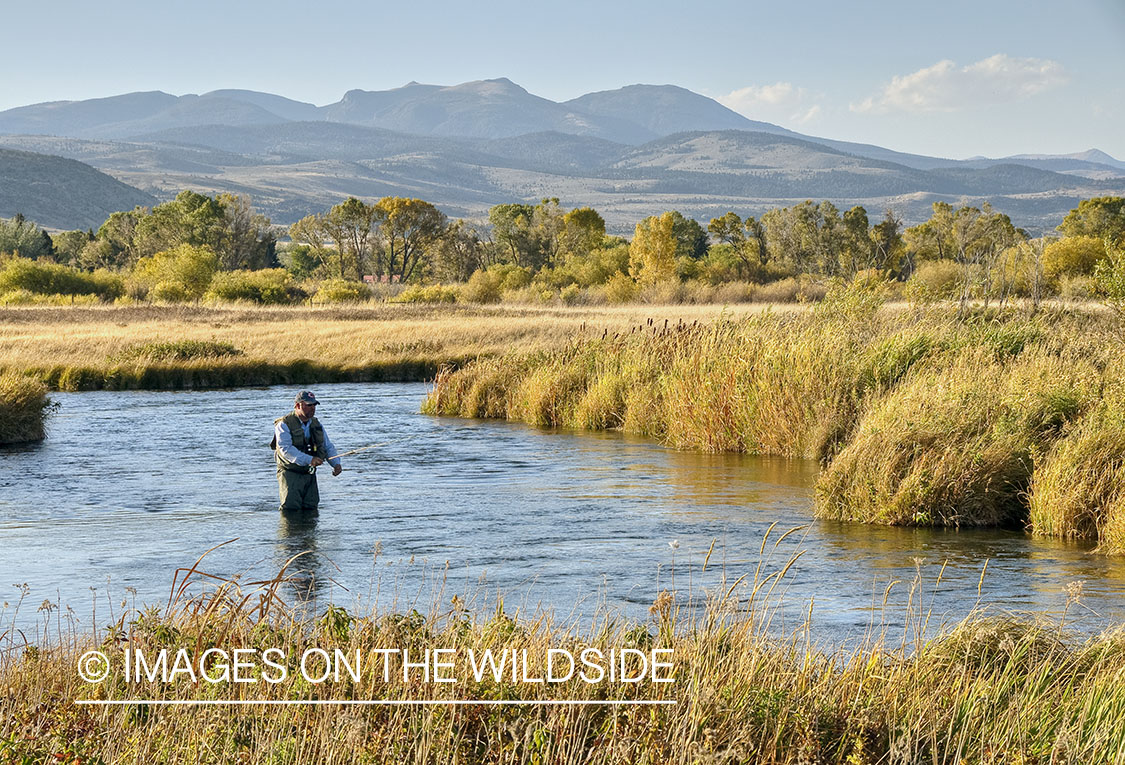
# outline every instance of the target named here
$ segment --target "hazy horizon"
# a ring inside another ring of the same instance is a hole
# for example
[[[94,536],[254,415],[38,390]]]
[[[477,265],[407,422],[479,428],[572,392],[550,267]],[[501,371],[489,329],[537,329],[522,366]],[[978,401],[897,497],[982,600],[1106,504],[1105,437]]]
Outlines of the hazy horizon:
[[[1125,6],[1115,0],[1077,0],[1064,8],[1055,3],[1006,0],[985,4],[956,0],[933,7],[868,0],[846,5],[818,2],[794,7],[706,0],[686,13],[681,5],[661,0],[640,6],[575,0],[562,9],[531,7],[510,0],[469,7],[452,3],[386,7],[336,0],[313,10],[292,0],[232,4],[201,0],[188,7],[153,7],[131,0],[95,5],[65,0],[52,5],[22,4],[6,10],[10,35],[0,110],[57,100],[79,100],[153,89],[179,95],[231,88],[261,91],[320,105],[336,102],[348,89],[387,90],[414,81],[446,85],[505,76],[534,94],[556,101],[636,83],[677,85],[715,99],[747,117],[813,135],[874,144],[901,151],[958,159],[1031,153],[1068,154],[1095,148],[1125,158],[1125,86],[1116,75],[1125,70]]]

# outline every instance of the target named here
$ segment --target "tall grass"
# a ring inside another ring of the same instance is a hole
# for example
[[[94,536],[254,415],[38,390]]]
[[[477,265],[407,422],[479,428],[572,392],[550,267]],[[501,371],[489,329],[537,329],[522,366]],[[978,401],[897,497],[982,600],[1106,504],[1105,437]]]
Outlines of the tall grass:
[[[647,323],[628,332],[579,339],[563,349],[491,359],[439,375],[423,409],[428,413],[508,418],[546,426],[613,428],[653,436],[674,448],[759,453],[819,459],[825,467],[817,486],[817,513],[823,517],[903,525],[1030,525],[1036,533],[1098,539],[1105,552],[1125,552],[1121,467],[1125,451],[1114,404],[1099,405],[1103,392],[1125,385],[1125,355],[1116,318],[1104,315],[979,312],[961,318],[944,308],[882,311],[860,291],[829,296],[816,309],[797,314],[761,314],[702,325]],[[1095,489],[1098,521],[1079,520],[1084,495]]]
[[[564,345],[585,326],[626,328],[643,317],[640,308],[560,308],[436,306],[408,303],[388,305],[363,304],[331,307],[261,307],[203,305],[0,308],[0,368],[37,376],[52,387],[66,390],[213,387],[344,381],[431,380],[441,367],[515,350],[531,351]],[[243,352],[237,357],[196,353],[190,358],[153,358],[137,349],[156,349],[170,342],[199,348],[207,344],[230,345]],[[674,319],[708,317],[720,309],[680,306],[645,309]]]
[[[281,602],[283,575],[264,582],[236,582],[193,569],[176,583],[167,608],[124,608],[103,634],[68,630],[53,603],[40,606],[45,640],[31,645],[9,630],[0,636],[0,761],[13,762],[150,763],[313,762],[616,763],[758,762],[767,763],[942,763],[1121,762],[1125,754],[1125,636],[1116,630],[1083,641],[1054,626],[1011,617],[974,614],[958,625],[894,642],[874,633],[849,650],[812,644],[806,624],[786,636],[771,626],[770,585],[785,576],[785,568],[724,584],[721,592],[698,605],[666,591],[654,599],[648,623],[630,623],[605,613],[587,625],[559,623],[543,612],[473,611],[460,596],[437,590],[427,611],[351,613],[338,606],[305,616]],[[185,649],[196,658],[206,650],[265,649],[272,646],[295,658],[311,647],[351,655],[383,649],[516,650],[541,667],[550,649],[671,649],[673,683],[569,682],[546,685],[456,673],[456,683],[425,683],[418,672],[386,682],[379,671],[314,686],[294,670],[280,683],[124,681],[119,669],[96,686],[79,680],[76,659],[88,650],[101,649],[118,669],[125,650]],[[156,706],[140,703],[102,708],[76,704],[75,700],[249,701],[339,700],[533,702],[525,705],[469,703],[457,706]],[[545,705],[545,700],[586,702],[675,700],[667,706]]]
[[[6,444],[39,441],[45,437],[45,421],[54,406],[47,396],[47,386],[36,379],[12,372],[0,373],[0,403],[3,407],[3,416],[0,416],[0,444]]]

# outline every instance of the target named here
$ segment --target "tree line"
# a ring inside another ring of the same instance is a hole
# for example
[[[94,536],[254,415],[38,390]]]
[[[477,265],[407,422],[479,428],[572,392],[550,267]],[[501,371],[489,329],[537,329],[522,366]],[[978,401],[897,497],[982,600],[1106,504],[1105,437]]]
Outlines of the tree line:
[[[710,220],[707,226],[672,210],[636,223],[631,239],[607,235],[604,218],[592,207],[564,208],[557,198],[492,206],[485,221],[451,220],[434,205],[418,198],[388,197],[369,202],[353,197],[286,227],[275,226],[243,196],[182,191],[175,199],[153,207],[113,213],[96,231],[69,231],[51,235],[22,216],[0,221],[0,252],[83,271],[122,274],[135,298],[198,299],[210,289],[217,274],[276,271],[267,281],[277,302],[301,298],[300,282],[465,283],[477,300],[495,299],[503,290],[536,287],[543,291],[605,287],[625,299],[652,285],[673,282],[765,284],[798,277],[852,279],[865,272],[889,281],[927,281],[940,297],[1043,296],[1110,272],[1125,245],[1125,197],[1085,199],[1060,222],[1057,236],[1033,238],[987,204],[977,207],[936,202],[929,220],[909,228],[889,209],[874,223],[861,205],[842,212],[830,202],[806,202],[744,217],[732,211]]]

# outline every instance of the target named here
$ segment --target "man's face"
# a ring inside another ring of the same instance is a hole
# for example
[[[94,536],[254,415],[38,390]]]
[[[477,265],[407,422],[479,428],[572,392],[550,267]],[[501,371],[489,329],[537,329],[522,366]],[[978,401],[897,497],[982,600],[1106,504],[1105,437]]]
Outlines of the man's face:
[[[303,421],[307,421],[315,415],[316,407],[316,403],[309,403],[299,402],[295,404],[295,411],[300,419]]]

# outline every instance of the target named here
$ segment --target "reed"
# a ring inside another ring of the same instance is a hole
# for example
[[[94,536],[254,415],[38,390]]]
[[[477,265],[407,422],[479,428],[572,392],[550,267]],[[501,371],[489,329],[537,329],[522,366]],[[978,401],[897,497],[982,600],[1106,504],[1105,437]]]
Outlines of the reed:
[[[54,408],[47,395],[47,386],[37,379],[12,372],[0,373],[0,400],[3,404],[3,415],[0,419],[0,444],[7,444],[39,441],[45,437],[45,421]]]
[[[1119,380],[1084,417],[1040,459],[1030,487],[1029,505],[1031,526],[1037,533],[1067,538],[1100,540],[1104,549],[1116,552],[1125,551],[1125,390]]]
[[[630,623],[605,613],[588,625],[558,622],[542,611],[510,614],[502,607],[473,611],[460,597],[437,591],[425,615],[415,610],[353,613],[335,605],[313,615],[290,608],[280,599],[285,574],[257,583],[210,576],[196,565],[176,582],[167,608],[127,607],[101,635],[65,629],[61,613],[49,602],[40,607],[44,633],[55,636],[30,645],[10,631],[0,635],[0,762],[142,763],[155,762],[225,763],[240,762],[686,763],[690,762],[837,763],[927,762],[940,763],[1120,762],[1125,755],[1125,637],[1119,629],[1081,640],[1057,625],[979,612],[956,625],[895,642],[873,633],[851,648],[820,647],[811,641],[807,623],[788,635],[771,628],[771,588],[789,569],[752,572],[696,605],[681,593],[661,592],[646,623]],[[211,648],[263,650],[269,646],[295,658],[311,647],[351,655],[386,649],[516,650],[538,665],[551,649],[671,648],[672,683],[573,680],[549,685],[457,674],[454,683],[426,683],[419,672],[387,681],[378,670],[320,685],[308,683],[296,669],[276,683],[124,681],[119,670],[97,686],[79,680],[75,660],[87,650],[101,649],[119,667],[125,650],[185,649],[194,657]],[[540,702],[547,699],[585,702],[675,700],[666,706],[461,705],[457,706],[155,706],[141,703],[101,708],[75,704],[76,699],[238,700],[248,702],[307,700],[470,701]]]
[[[1035,533],[1099,539],[1103,552],[1125,552],[1119,472],[1125,445],[1105,404],[1081,431],[1072,432],[1099,403],[1104,391],[1122,386],[1125,357],[1118,319],[1103,313],[978,311],[959,316],[947,308],[883,309],[865,293],[843,291],[808,312],[763,313],[693,325],[649,321],[623,333],[576,340],[564,348],[530,354],[515,353],[440,375],[422,410],[432,413],[503,417],[544,426],[611,428],[652,436],[674,448],[757,453],[820,459],[824,468],[816,489],[818,516],[886,524],[957,526],[1030,524]],[[1078,522],[1082,497],[1097,487],[1099,522]],[[1090,466],[1083,474],[1070,468],[1080,460]],[[1029,516],[1029,501],[1043,509]]]

